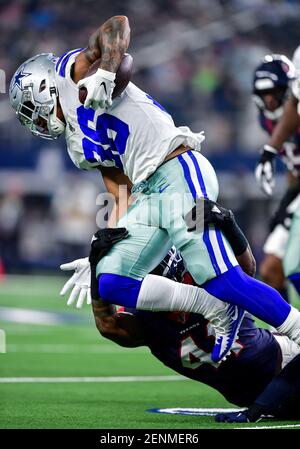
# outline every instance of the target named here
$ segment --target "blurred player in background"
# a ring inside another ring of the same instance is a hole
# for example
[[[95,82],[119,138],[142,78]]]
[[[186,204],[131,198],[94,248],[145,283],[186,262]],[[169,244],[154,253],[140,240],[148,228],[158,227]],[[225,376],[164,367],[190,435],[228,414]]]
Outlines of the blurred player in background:
[[[295,69],[295,79],[292,83],[292,93],[284,103],[283,112],[279,112],[280,119],[274,128],[272,121],[265,125],[270,127],[271,138],[264,147],[256,171],[256,176],[264,192],[268,195],[272,195],[274,184],[275,156],[281,157],[293,175],[292,184],[283,199],[274,221],[274,230],[266,244],[265,251],[273,251],[273,255],[283,258],[283,269],[285,277],[291,281],[300,296],[300,203],[299,184],[300,162],[300,106],[299,102],[300,96],[300,46],[294,53],[293,62]],[[288,75],[289,71],[286,59],[276,62],[278,69],[273,75],[274,85],[276,77],[281,73],[281,78],[284,78],[283,71]],[[284,277],[280,274],[279,263],[272,259],[273,267],[269,267],[269,273],[276,263],[276,276],[282,281]],[[277,100],[265,95],[265,104],[274,105]],[[268,77],[266,68],[266,83]],[[272,65],[274,71],[275,60]],[[260,78],[264,79],[263,73]],[[279,64],[281,68],[278,73]]]
[[[259,272],[264,282],[277,289],[286,300],[288,300],[285,277],[283,270],[282,262],[287,248],[293,212],[295,205],[300,199],[300,128],[298,128],[296,133],[290,137],[283,145],[278,154],[288,169],[288,187],[275,214],[270,223],[270,233],[264,245],[264,250],[265,256],[259,268]],[[266,56],[256,69],[254,73],[253,86],[253,97],[259,112],[259,122],[264,131],[271,135],[278,121],[281,117],[283,113],[283,106],[290,93],[291,82],[295,79],[295,70],[291,61],[283,55],[270,54]]]
[[[204,137],[202,133],[195,134],[187,127],[176,127],[171,117],[161,105],[131,83],[121,96],[112,101],[116,72],[129,45],[130,30],[127,17],[115,16],[103,24],[90,38],[87,48],[71,50],[57,60],[51,55],[39,55],[25,62],[17,71],[11,82],[10,99],[22,124],[40,137],[55,138],[65,131],[69,155],[77,167],[84,169],[100,168],[109,191],[117,190],[120,183],[133,183],[133,194],[140,193],[124,217],[119,220],[118,226],[128,228],[128,238],[117,243],[98,264],[99,294],[103,299],[128,307],[141,309],[195,312],[204,314],[215,326],[217,336],[212,356],[215,361],[220,361],[229,351],[237,335],[244,308],[300,343],[300,313],[285,302],[277,291],[245,274],[240,267],[233,250],[216,225],[188,232],[184,217],[197,208],[197,200],[204,197],[216,200],[218,193],[218,182],[213,167],[199,152]],[[174,243],[179,251],[196,283],[204,288],[178,283],[150,274]],[[177,202],[170,216],[165,215],[170,211],[167,200],[177,194],[184,195],[184,202]],[[87,95],[83,106],[79,100],[78,87],[87,88]],[[95,73],[86,76],[89,69],[98,60],[99,65]],[[232,303],[224,309],[216,298]]]

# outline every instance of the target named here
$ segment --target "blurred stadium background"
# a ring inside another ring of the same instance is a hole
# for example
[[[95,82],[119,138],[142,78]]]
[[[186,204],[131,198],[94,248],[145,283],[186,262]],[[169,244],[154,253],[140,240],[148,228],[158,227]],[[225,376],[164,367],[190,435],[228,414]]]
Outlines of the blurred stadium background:
[[[269,216],[276,206],[286,183],[283,167],[278,163],[278,175],[274,197],[268,201],[259,191],[253,173],[259,150],[266,138],[258,126],[255,108],[251,99],[251,85],[253,69],[264,55],[269,52],[282,53],[290,57],[300,42],[300,3],[296,0],[100,0],[71,0],[64,2],[57,0],[0,0],[0,68],[5,72],[7,85],[17,67],[30,56],[42,52],[52,52],[58,56],[67,50],[83,46],[91,32],[111,15],[124,14],[129,17],[132,33],[130,52],[134,58],[134,82],[153,96],[172,114],[177,125],[187,124],[195,131],[205,130],[206,138],[203,153],[213,162],[220,180],[220,201],[234,210],[251,243],[257,260],[261,260],[263,243],[267,233]],[[0,93],[0,275],[4,280],[4,271],[10,275],[0,285],[1,327],[7,331],[7,359],[1,370],[1,376],[84,375],[173,374],[151,358],[146,350],[139,350],[133,355],[111,343],[99,340],[87,309],[81,316],[66,311],[64,302],[56,301],[64,279],[45,277],[49,274],[60,275],[58,265],[87,254],[90,237],[95,232],[96,195],[104,190],[99,174],[79,172],[68,159],[63,138],[51,143],[33,137],[17,122],[6,93]],[[106,384],[100,384],[96,394],[93,385],[85,385],[79,390],[70,386],[47,385],[47,395],[43,384],[33,387],[0,384],[8,405],[2,416],[0,427],[95,427],[99,425],[96,416],[99,404],[112,405]],[[153,406],[158,397],[168,406],[197,406],[199,386],[187,380],[178,391],[176,382],[166,390],[164,384],[156,383],[155,389],[129,386],[126,391],[119,385],[113,388],[120,400],[115,403],[110,415],[102,416],[103,427],[124,427],[128,422],[133,426],[155,427],[171,425],[167,418],[147,418],[141,424],[134,413],[142,403],[142,409]],[[46,310],[50,315],[48,328],[41,316],[31,315],[26,320],[24,312],[19,325],[20,314],[9,320],[7,307],[22,310]],[[227,404],[220,396],[202,387],[202,406]],[[172,425],[179,427],[200,425],[182,417],[173,419]],[[57,394],[64,395],[67,390],[70,401],[68,409],[63,396],[57,402]],[[124,416],[120,421],[113,419],[121,408]],[[25,413],[34,402],[36,406],[34,413]],[[92,398],[82,410],[83,398]],[[135,405],[128,399],[134,396],[140,400]],[[63,413],[63,421],[56,421],[56,415]]]

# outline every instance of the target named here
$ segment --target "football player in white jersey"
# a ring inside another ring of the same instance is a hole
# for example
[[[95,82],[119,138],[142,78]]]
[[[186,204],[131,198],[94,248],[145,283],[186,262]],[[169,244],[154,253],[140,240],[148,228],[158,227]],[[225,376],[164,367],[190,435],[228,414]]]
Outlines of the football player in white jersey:
[[[98,264],[99,296],[103,299],[120,305],[139,309],[181,311],[201,313],[209,319],[213,316],[217,337],[211,359],[218,362],[225,357],[237,335],[245,309],[300,343],[300,313],[285,302],[278,292],[245,274],[240,267],[231,246],[216,225],[189,227],[185,217],[195,216],[199,225],[201,198],[217,199],[219,187],[215,172],[208,160],[200,154],[200,145],[204,138],[203,133],[194,134],[188,127],[176,127],[170,115],[151,97],[131,83],[120,96],[112,100],[116,73],[129,44],[130,29],[127,17],[115,16],[108,20],[92,35],[86,48],[69,51],[57,60],[51,55],[38,55],[25,62],[16,72],[10,85],[10,100],[21,122],[37,136],[55,138],[64,131],[69,154],[75,165],[83,169],[100,168],[110,192],[119,182],[133,184],[134,199],[128,211],[118,222],[118,227],[126,227],[130,233],[127,238],[117,243]],[[149,273],[159,264],[173,243],[181,253],[188,270],[201,288],[181,284]],[[88,89],[85,104],[81,104],[78,97],[79,86]],[[86,77],[88,70],[95,61],[100,61],[97,72]],[[232,303],[225,308],[213,297]]]

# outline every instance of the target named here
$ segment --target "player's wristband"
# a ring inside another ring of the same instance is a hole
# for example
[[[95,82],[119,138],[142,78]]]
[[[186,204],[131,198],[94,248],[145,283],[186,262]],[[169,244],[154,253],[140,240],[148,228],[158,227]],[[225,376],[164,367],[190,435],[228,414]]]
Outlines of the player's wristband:
[[[116,77],[116,73],[112,72],[99,68],[97,70],[97,74],[103,78],[108,80],[114,82]]]
[[[239,256],[243,254],[246,250],[249,245],[248,241],[243,232],[237,223],[234,218],[227,223],[223,225],[222,226],[222,230],[229,243],[230,244],[235,255],[235,256]]]
[[[273,154],[276,155],[278,154],[278,150],[272,146],[268,144],[266,144],[263,146],[263,150]]]
[[[95,300],[99,299],[98,286],[98,280],[96,274],[96,266],[95,264],[91,264],[91,296],[93,300]]]

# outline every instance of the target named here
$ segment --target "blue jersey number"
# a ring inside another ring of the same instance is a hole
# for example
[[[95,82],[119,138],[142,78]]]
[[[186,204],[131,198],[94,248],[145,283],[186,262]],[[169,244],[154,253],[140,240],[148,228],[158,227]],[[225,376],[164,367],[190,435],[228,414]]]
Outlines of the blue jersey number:
[[[127,140],[129,136],[129,128],[127,124],[116,117],[106,113],[99,115],[95,124],[95,110],[83,108],[85,106],[80,106],[77,110],[77,115],[78,123],[85,136],[82,141],[82,146],[86,160],[90,162],[107,161],[113,161],[116,167],[123,169],[123,167],[120,156],[124,154],[126,149]],[[93,122],[93,128],[89,127],[89,122]]]

